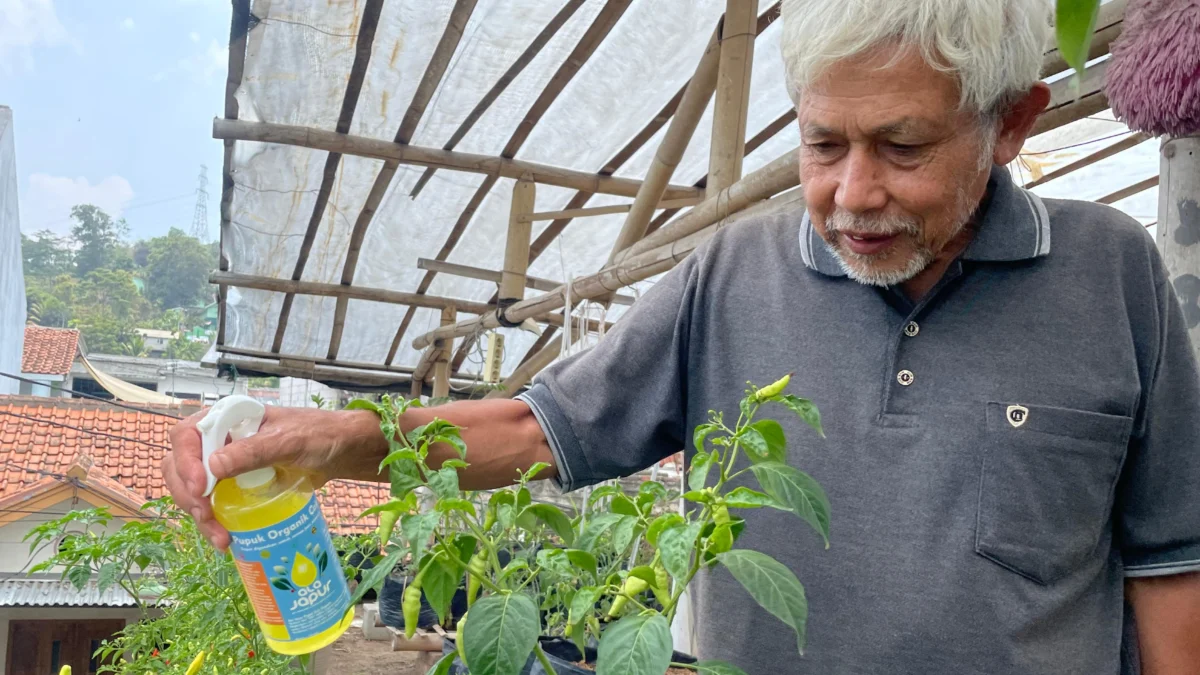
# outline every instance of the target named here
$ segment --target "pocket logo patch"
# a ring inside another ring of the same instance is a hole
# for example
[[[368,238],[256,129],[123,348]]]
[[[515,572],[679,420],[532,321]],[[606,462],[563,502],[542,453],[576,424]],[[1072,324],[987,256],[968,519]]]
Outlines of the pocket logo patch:
[[[1007,409],[1006,417],[1011,426],[1015,428],[1021,427],[1026,421],[1028,417],[1029,411],[1026,407],[1018,405],[1010,405]]]

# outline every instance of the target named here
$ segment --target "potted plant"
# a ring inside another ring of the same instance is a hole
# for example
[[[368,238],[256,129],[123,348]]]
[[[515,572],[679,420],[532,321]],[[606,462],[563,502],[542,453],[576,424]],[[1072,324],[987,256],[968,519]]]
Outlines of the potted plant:
[[[435,675],[470,672],[474,675],[587,672],[593,667],[601,675],[662,675],[672,668],[724,675],[743,673],[734,664],[699,662],[673,651],[670,627],[684,589],[701,569],[723,564],[762,607],[792,628],[802,650],[808,608],[801,583],[788,568],[761,552],[734,548],[746,522],[735,514],[739,509],[773,508],[792,512],[812,526],[828,545],[830,503],[817,481],[787,464],[787,443],[782,426],[773,419],[755,419],[764,405],[786,407],[821,434],[820,414],[810,401],[786,393],[788,376],[764,388],[748,387],[735,424],[727,425],[721,412],[711,412],[707,423],[697,427],[684,498],[694,506],[685,515],[657,512],[676,496],[660,483],[646,482],[634,496],[605,485],[591,494],[591,514],[572,518],[552,504],[534,503],[526,483],[546,466],[539,463],[517,477],[517,483],[478,504],[458,489],[457,470],[466,466],[467,449],[456,426],[439,419],[405,434],[398,434],[397,419],[414,402],[384,397],[380,404],[356,401],[350,407],[375,409],[391,448],[380,466],[389,470],[393,499],[367,511],[396,515],[403,544],[393,543],[383,559],[365,575],[358,594],[379,583],[405,555],[418,562],[413,579],[417,592],[405,593],[405,612],[418,615],[423,592],[439,617],[447,617],[454,592],[465,577],[469,610],[457,623],[457,644],[429,671]],[[450,444],[459,454],[436,469],[425,464],[431,445]],[[435,497],[431,508],[420,512],[414,490],[424,485]],[[740,478],[753,479],[761,490],[729,485]],[[561,650],[568,639],[576,651],[563,657],[546,653]],[[501,564],[500,551],[512,551],[521,547],[507,564]]]

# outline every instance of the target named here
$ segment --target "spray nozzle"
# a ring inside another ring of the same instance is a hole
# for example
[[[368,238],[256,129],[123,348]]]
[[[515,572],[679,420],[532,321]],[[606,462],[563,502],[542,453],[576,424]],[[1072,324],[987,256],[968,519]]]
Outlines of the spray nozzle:
[[[203,463],[208,481],[203,495],[208,496],[215,487],[216,480],[209,466],[210,457],[217,449],[224,446],[227,435],[236,441],[254,435],[258,430],[265,413],[265,407],[257,401],[247,396],[233,395],[220,400],[209,409],[204,418],[197,423],[202,439]],[[244,487],[256,487],[268,483],[274,478],[274,469],[267,467],[242,474],[237,477],[238,483]]]

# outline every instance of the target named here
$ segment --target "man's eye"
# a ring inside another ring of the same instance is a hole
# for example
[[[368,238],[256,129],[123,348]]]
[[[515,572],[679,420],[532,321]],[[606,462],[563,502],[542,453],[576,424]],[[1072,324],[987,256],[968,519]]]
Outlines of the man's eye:
[[[886,146],[890,152],[898,156],[905,157],[909,157],[914,156],[920,152],[921,145],[890,143]]]
[[[810,143],[807,147],[818,152],[830,152],[837,149],[837,144],[830,142],[818,142],[814,143]]]

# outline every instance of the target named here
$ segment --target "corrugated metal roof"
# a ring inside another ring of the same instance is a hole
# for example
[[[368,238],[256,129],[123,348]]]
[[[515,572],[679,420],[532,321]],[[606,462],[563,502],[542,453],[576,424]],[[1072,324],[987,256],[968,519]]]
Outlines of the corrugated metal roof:
[[[75,606],[130,607],[136,605],[135,600],[121,587],[114,585],[100,592],[95,579],[90,580],[82,590],[77,590],[68,580],[55,578],[22,577],[0,578],[0,607],[37,606]]]

